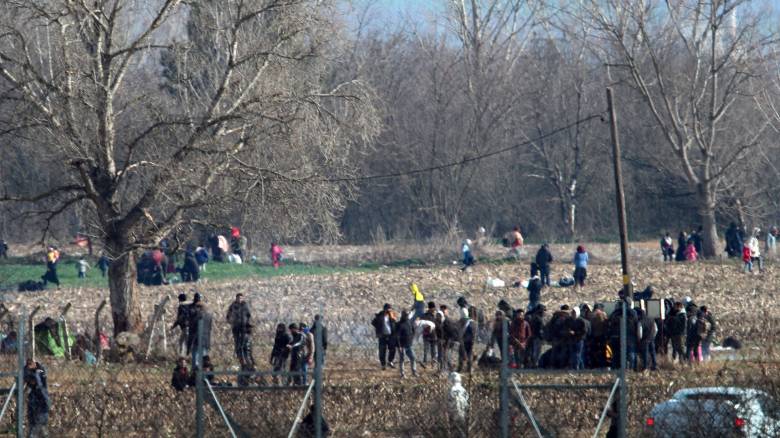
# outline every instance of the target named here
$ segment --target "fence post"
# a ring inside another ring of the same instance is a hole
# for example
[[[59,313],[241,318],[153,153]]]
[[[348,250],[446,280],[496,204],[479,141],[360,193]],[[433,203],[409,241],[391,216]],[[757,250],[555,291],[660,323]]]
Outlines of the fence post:
[[[204,411],[203,407],[204,397],[204,386],[203,381],[204,377],[203,368],[203,347],[204,323],[202,319],[199,319],[197,327],[197,340],[196,344],[195,361],[197,365],[196,380],[196,438],[203,438],[204,434]]]
[[[315,437],[322,438],[322,386],[324,355],[322,333],[322,315],[319,320],[316,320],[314,324],[315,334],[315,363],[314,378],[315,382],[314,395],[314,414]]]
[[[69,331],[67,325],[67,321],[66,316],[69,311],[71,307],[71,303],[67,303],[62,310],[58,321],[62,323],[62,336],[60,334],[59,325],[57,331],[58,337],[64,337],[62,340],[61,338],[62,344],[65,348],[65,355],[68,360],[72,359],[71,358],[71,347],[69,337]]]
[[[25,416],[24,407],[24,369],[26,365],[24,348],[25,324],[27,318],[24,311],[19,316],[18,322],[17,351],[17,355],[18,367],[16,380],[17,410],[17,429],[16,434],[17,438],[24,438],[24,420]]]
[[[620,373],[619,371],[620,384],[618,436],[620,438],[626,438],[627,414],[627,386],[626,378],[627,356],[627,314],[628,298],[624,297],[621,304],[620,339]]]
[[[29,329],[31,358],[34,362],[36,359],[36,352],[35,345],[34,330],[33,319],[42,307],[36,306],[33,310],[29,315],[28,320],[29,318]],[[24,338],[19,336],[20,342],[24,342]]]
[[[508,322],[505,317],[502,322],[501,351],[500,386],[500,420],[501,438],[509,438],[509,399],[508,376],[509,371],[508,340]]]

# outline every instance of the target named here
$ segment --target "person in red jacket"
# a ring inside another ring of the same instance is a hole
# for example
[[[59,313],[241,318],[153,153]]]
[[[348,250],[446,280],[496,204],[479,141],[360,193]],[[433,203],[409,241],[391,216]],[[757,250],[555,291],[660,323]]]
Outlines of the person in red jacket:
[[[530,325],[524,318],[524,313],[522,309],[517,309],[515,312],[514,319],[510,325],[510,344],[513,350],[513,363],[511,366],[514,368],[519,368],[524,362],[528,343],[532,335]]]
[[[282,257],[283,252],[281,247],[277,243],[273,242],[271,244],[270,255],[272,263],[274,268],[279,268],[281,263]]]
[[[743,247],[742,255],[742,259],[744,263],[744,272],[752,272],[752,267],[753,267],[751,254],[751,250],[749,246],[750,245],[745,244]]]

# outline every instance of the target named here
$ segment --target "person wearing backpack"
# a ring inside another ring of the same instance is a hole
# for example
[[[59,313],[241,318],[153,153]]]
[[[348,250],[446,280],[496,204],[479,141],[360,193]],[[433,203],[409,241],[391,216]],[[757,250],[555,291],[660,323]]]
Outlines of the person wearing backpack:
[[[692,304],[686,309],[686,314],[688,315],[687,326],[686,349],[686,354],[690,363],[692,364],[701,362],[701,344],[702,338],[706,333],[706,326],[697,307]]]
[[[646,312],[641,309],[636,310],[642,330],[641,337],[639,341],[639,350],[641,354],[643,370],[649,369],[653,371],[657,370],[655,339],[658,332],[658,328],[654,319],[649,317]]]
[[[665,320],[665,326],[664,331],[671,341],[672,347],[672,360],[677,360],[682,363],[688,359],[683,348],[685,344],[686,335],[687,319],[682,302],[676,301],[672,310]]]
[[[707,362],[710,358],[710,349],[714,339],[717,329],[715,318],[709,310],[707,306],[701,306],[700,311],[702,316],[704,327],[704,332],[703,339],[701,343],[702,355],[702,360]]]

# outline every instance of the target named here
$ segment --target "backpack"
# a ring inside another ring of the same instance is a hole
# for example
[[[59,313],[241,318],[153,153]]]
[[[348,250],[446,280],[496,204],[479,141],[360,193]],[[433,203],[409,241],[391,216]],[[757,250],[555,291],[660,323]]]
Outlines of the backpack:
[[[559,280],[558,285],[561,287],[568,287],[572,286],[576,283],[575,282],[574,278],[568,277],[563,277]]]
[[[45,288],[42,282],[37,282],[33,280],[28,280],[22,282],[18,284],[18,292],[33,291],[43,291]]]
[[[696,327],[697,333],[701,338],[705,337],[709,330],[711,325],[707,319],[703,317],[697,317],[696,323]]]

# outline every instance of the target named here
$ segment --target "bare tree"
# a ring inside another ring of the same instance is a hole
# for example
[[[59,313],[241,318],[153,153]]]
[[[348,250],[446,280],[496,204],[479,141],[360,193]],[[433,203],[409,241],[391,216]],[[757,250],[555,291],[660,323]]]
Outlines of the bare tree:
[[[774,42],[774,36],[767,32],[759,15],[752,15],[748,7],[740,7],[747,2],[722,0],[706,1],[590,1],[585,3],[586,14],[595,30],[594,41],[607,41],[605,49],[614,57],[609,70],[616,75],[626,74],[625,79],[639,94],[670,151],[676,159],[676,173],[684,177],[695,196],[698,213],[704,229],[704,256],[711,257],[717,253],[718,237],[716,225],[716,209],[722,195],[742,183],[741,173],[746,172],[746,159],[765,146],[770,122],[759,110],[763,103],[766,80],[761,75],[765,71],[763,54]]]
[[[345,183],[331,183],[353,176],[352,153],[375,132],[375,118],[369,91],[357,80],[336,84],[327,84],[330,60],[338,57],[336,10],[330,2],[299,0],[219,0],[134,2],[130,0],[81,1],[65,0],[10,0],[3,3],[0,36],[0,106],[14,113],[0,121],[0,131],[26,145],[31,165],[56,176],[45,190],[33,194],[23,188],[3,195],[2,200],[46,206],[36,212],[48,222],[77,205],[88,210],[92,233],[112,259],[108,276],[115,333],[141,330],[142,321],[136,297],[135,254],[188,222],[205,221],[233,211],[303,229],[319,223],[318,234],[337,233],[337,213],[343,207]],[[180,36],[185,25],[190,27],[186,39]]]

